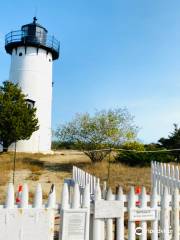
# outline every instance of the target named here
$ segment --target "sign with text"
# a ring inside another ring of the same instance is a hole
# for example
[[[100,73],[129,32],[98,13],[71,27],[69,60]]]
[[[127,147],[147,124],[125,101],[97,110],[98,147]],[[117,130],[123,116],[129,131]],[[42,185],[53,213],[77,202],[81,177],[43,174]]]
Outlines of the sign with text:
[[[158,215],[157,215],[158,213],[156,209],[149,208],[145,208],[141,209],[142,208],[137,208],[135,209],[130,209],[129,216],[129,220],[132,221],[149,221],[147,220],[151,221],[156,220]]]
[[[86,240],[87,223],[88,211],[85,209],[78,210],[70,209],[68,210],[63,210],[63,214],[62,233],[62,240]]]
[[[105,200],[97,200],[99,201],[95,201],[95,205],[94,214],[95,218],[99,219],[106,218],[119,218],[123,217],[124,211],[124,207],[121,201],[109,200],[111,201]]]

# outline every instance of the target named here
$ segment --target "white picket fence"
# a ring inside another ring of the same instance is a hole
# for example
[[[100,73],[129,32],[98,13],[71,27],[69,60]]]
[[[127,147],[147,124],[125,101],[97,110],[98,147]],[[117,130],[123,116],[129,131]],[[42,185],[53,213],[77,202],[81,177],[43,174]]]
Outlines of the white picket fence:
[[[146,194],[146,190],[143,186],[141,195],[136,195],[133,186],[128,195],[123,194],[123,190],[120,186],[117,194],[113,196],[111,189],[108,190],[106,200],[102,199],[101,189],[98,182],[96,186],[94,202],[90,205],[90,193],[88,184],[85,188],[84,192],[81,192],[78,183],[75,184],[73,193],[73,197],[69,197],[68,184],[64,183],[61,213],[62,223],[61,240],[68,240],[122,240],[126,239],[131,240],[136,240],[139,236],[141,240],[145,240],[150,239],[155,240],[159,239],[164,240],[179,240],[179,233],[180,229],[179,220],[179,214],[180,210],[179,208],[180,196],[177,187],[172,195],[169,194],[166,186],[162,195],[158,195],[156,186],[154,187],[151,195]],[[137,202],[141,202],[139,206],[137,206]]]
[[[48,200],[46,204],[43,204],[42,191],[41,185],[39,183],[36,189],[34,199],[34,203],[30,205],[29,200],[28,186],[24,183],[22,195],[20,196],[21,200],[20,204],[15,204],[15,198],[14,187],[12,183],[10,183],[7,190],[7,195],[6,200],[4,205],[0,205],[0,240],[53,240],[54,236],[54,229],[55,209],[58,210],[59,206],[56,205],[55,194],[55,188],[50,192]]]
[[[65,179],[65,182],[68,183],[69,186],[74,186],[75,183],[78,183],[81,188],[84,189],[87,184],[89,185],[90,190],[90,194],[93,195],[94,195],[97,182],[101,181],[96,177],[90,174],[75,166],[73,166],[72,173],[72,179]]]
[[[151,182],[152,186],[157,185],[157,192],[160,194],[164,193],[163,192],[164,186],[167,186],[168,190],[169,193],[173,193],[173,192],[176,187],[179,189],[180,187],[180,181],[179,176],[180,178],[180,173],[179,166],[175,166],[171,164],[162,163],[156,162],[152,162],[151,165]]]
[[[0,240],[53,240],[54,236],[55,215],[60,212],[60,221],[58,224],[59,240],[133,240],[137,239],[144,240],[150,239],[155,240],[180,240],[180,223],[180,197],[178,185],[173,185],[173,190],[170,191],[168,183],[161,186],[158,168],[160,165],[157,163],[152,163],[152,176],[153,180],[152,193],[147,195],[145,187],[142,188],[141,194],[135,194],[134,187],[131,187],[129,194],[124,194],[123,189],[119,187],[118,192],[114,195],[111,189],[106,190],[103,184],[101,188],[99,179],[96,179],[96,184],[94,181],[90,190],[91,181],[81,180],[83,181],[78,183],[79,179],[87,179],[82,177],[84,173],[78,170],[79,174],[70,190],[68,183],[70,183],[65,181],[61,195],[61,203],[57,204],[56,197],[55,188],[51,189],[47,202],[43,203],[41,184],[37,185],[33,204],[29,204],[28,195],[28,186],[24,184],[20,204],[15,204],[14,193],[14,188],[12,184],[8,185],[7,198],[5,204],[0,206]],[[163,183],[167,183],[167,178],[160,178],[165,179]],[[76,170],[73,170],[76,175],[77,176]],[[92,199],[92,189],[94,194]],[[170,172],[174,172],[171,168]]]

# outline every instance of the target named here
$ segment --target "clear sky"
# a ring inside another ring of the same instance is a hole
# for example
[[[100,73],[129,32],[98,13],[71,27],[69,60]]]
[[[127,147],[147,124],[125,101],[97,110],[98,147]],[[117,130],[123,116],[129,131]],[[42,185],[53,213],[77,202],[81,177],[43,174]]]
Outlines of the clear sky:
[[[61,123],[71,120],[76,112],[88,112],[93,113],[95,109],[105,109],[126,106],[135,117],[135,123],[141,128],[138,137],[144,142],[151,142],[167,136],[172,130],[173,123],[180,123],[180,1],[158,0],[82,0],[34,0],[28,1],[18,0],[14,1],[9,0],[0,2],[1,19],[0,24],[0,82],[8,79],[10,63],[10,55],[6,54],[4,48],[4,35],[12,30],[19,30],[22,25],[32,21],[32,17],[36,14],[38,18],[38,22],[44,26],[61,41],[61,58],[54,62],[53,71],[54,88],[53,93],[53,130]]]

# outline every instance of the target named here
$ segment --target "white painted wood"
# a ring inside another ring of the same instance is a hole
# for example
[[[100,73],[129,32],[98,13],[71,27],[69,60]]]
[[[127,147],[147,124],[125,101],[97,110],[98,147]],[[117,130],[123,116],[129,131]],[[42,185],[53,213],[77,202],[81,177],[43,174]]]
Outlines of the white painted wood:
[[[6,202],[5,206],[8,208],[14,208],[14,199],[15,201],[14,196],[14,187],[12,183],[9,183],[7,191]]]
[[[170,226],[170,216],[169,201],[170,199],[169,198],[168,189],[165,185],[164,190],[162,201],[162,206],[160,222],[161,222],[161,231],[162,229],[161,238],[163,240],[170,240],[170,236],[169,232]]]
[[[158,217],[157,215],[155,220],[151,222],[152,234],[151,233],[152,239],[153,240],[158,240]],[[153,188],[152,194],[151,197],[151,208],[157,209],[158,205],[158,199],[157,192],[157,188],[156,183]]]
[[[28,194],[28,188],[27,184],[24,184],[23,187],[22,196],[20,204],[20,207],[26,209],[24,208],[28,208],[28,203],[29,195],[28,197],[29,192]]]
[[[38,183],[36,188],[34,200],[34,207],[37,208],[41,208],[42,206],[42,188],[40,183]]]
[[[116,201],[120,201],[120,205],[122,206],[122,210],[123,212],[121,218],[117,218],[116,223],[116,240],[124,240],[124,200],[123,191],[122,187],[119,186],[116,199],[118,200]]]
[[[130,192],[128,198],[128,210],[130,214],[131,208],[135,208],[135,200],[136,202],[135,196],[134,187],[131,187]],[[135,234],[135,222],[133,221],[129,221],[128,219],[128,240],[134,240],[136,239]]]
[[[112,219],[107,219],[106,222],[106,240],[113,240],[113,223]],[[111,188],[109,188],[107,194],[107,198],[105,198],[109,201],[112,201],[113,199],[112,191]]]
[[[178,188],[175,188],[173,198],[172,205],[173,209],[172,213],[173,211],[173,225],[172,225],[173,227],[172,228],[173,240],[179,240],[180,228],[179,223],[180,225],[179,216],[179,192]]]
[[[93,240],[104,240],[104,220],[99,219],[95,219],[94,217],[93,224]],[[97,181],[95,192],[95,200],[101,200],[101,191],[99,183]]]
[[[140,198],[140,209],[148,208],[147,207],[147,201],[146,190],[144,186],[142,189],[142,192]],[[146,221],[142,221],[140,222],[140,226],[142,229],[142,234],[140,236],[140,240],[146,240],[147,238],[147,223]]]

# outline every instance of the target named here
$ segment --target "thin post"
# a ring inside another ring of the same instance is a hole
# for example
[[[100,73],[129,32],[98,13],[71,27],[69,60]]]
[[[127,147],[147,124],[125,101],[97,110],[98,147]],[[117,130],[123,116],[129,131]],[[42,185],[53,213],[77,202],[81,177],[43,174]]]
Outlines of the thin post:
[[[15,143],[14,153],[13,162],[13,185],[15,182],[15,177],[16,163],[16,141]]]
[[[108,167],[108,178],[107,181],[109,187],[110,184],[110,167],[111,153],[111,148],[109,151]]]

